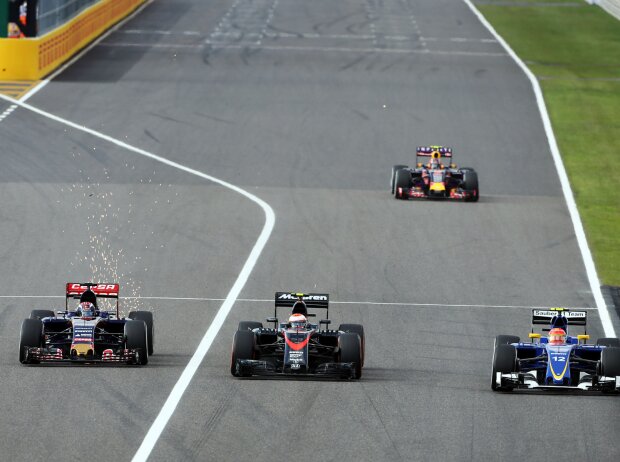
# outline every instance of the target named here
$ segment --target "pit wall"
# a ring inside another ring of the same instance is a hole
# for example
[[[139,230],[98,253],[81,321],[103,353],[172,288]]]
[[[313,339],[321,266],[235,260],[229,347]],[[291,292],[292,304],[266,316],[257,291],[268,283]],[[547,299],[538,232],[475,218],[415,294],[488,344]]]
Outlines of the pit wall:
[[[104,32],[116,23],[130,14],[147,0],[103,0],[87,9],[63,25],[41,37],[13,39],[5,38],[0,40],[0,81],[31,80],[38,80],[53,71]]]

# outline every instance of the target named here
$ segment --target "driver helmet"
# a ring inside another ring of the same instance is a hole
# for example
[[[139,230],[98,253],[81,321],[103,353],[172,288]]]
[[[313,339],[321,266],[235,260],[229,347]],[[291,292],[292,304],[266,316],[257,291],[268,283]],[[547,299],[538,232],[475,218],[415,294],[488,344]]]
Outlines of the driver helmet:
[[[566,339],[566,333],[564,329],[558,328],[554,328],[549,331],[548,342],[549,344],[554,345],[560,345],[565,343]]]
[[[307,325],[307,317],[302,314],[294,314],[289,317],[288,323],[290,327],[295,328],[305,328]]]
[[[79,304],[77,312],[78,315],[84,317],[91,317],[91,318],[96,316],[95,311],[95,307],[93,303],[89,302],[83,302]]]

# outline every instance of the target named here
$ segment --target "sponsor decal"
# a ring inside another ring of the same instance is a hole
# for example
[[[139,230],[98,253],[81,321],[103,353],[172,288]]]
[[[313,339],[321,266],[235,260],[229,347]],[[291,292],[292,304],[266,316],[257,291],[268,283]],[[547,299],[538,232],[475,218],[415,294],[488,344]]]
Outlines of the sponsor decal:
[[[289,335],[286,331],[284,334],[285,341],[286,343],[292,350],[297,351],[301,350],[305,347],[306,347],[310,339],[311,335],[310,332],[301,342],[297,343],[293,342],[289,337]]]
[[[328,297],[325,295],[305,295],[299,296],[294,294],[287,293],[279,295],[278,300],[299,300],[300,298],[305,301],[327,301]]]
[[[575,318],[586,318],[587,314],[585,311],[574,311],[570,312],[566,311],[537,310],[533,310],[534,316],[547,317],[564,316],[568,319]]]

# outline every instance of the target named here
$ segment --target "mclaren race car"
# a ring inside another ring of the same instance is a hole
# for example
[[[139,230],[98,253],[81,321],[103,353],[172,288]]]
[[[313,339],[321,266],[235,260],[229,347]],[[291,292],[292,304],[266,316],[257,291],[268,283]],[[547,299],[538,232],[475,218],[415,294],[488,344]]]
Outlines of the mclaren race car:
[[[416,167],[409,167],[405,165],[396,165],[392,168],[391,181],[391,191],[396,199],[410,199],[417,198],[462,200],[468,202],[475,202],[479,200],[479,189],[477,172],[471,168],[458,168],[452,161],[453,154],[452,148],[439,146],[423,146],[416,149]],[[447,165],[443,163],[444,158],[450,161]],[[428,162],[421,162],[425,158],[430,158]]]
[[[153,314],[147,311],[131,311],[125,319],[119,316],[119,284],[95,283],[66,283],[65,310],[58,311],[37,309],[32,311],[29,318],[24,320],[21,327],[19,361],[24,364],[57,363],[108,363],[144,365],[148,364],[148,357],[153,354]],[[108,311],[100,309],[98,298],[115,299],[116,310]],[[69,299],[79,299],[79,305],[71,311],[69,308]]]
[[[599,338],[596,344],[585,343],[589,338],[586,332],[587,311],[552,308],[547,310],[537,309],[532,310],[532,327],[528,342],[521,342],[519,336],[501,335],[496,337],[493,357],[491,389],[495,391],[511,391],[515,389],[570,390],[610,392],[620,393],[620,340],[616,338]],[[568,335],[568,329],[573,326],[583,326],[585,332],[576,336]],[[534,325],[548,325],[541,330],[549,335],[534,332]]]
[[[246,377],[254,375],[328,377],[350,379],[360,379],[364,365],[365,341],[363,326],[358,324],[341,324],[337,330],[329,330],[329,294],[310,294],[283,292],[276,292],[275,297],[274,317],[267,318],[267,323],[272,323],[274,327],[264,327],[261,322],[241,321],[233,337],[231,364],[231,372],[234,377]],[[318,324],[311,323],[307,319],[317,316],[307,310],[326,309],[326,319],[321,319]],[[291,309],[290,315],[286,315],[287,322],[279,322],[278,315],[278,308]]]

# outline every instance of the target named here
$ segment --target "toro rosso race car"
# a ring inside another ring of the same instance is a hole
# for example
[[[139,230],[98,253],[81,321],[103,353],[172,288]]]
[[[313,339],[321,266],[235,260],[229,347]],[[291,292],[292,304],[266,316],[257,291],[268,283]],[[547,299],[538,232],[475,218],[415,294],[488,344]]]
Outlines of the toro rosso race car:
[[[263,327],[262,322],[246,321],[240,322],[232,343],[231,374],[237,377],[246,377],[254,375],[326,377],[350,379],[360,379],[364,365],[365,341],[363,326],[358,324],[341,324],[337,330],[329,330],[329,294],[312,294],[277,292],[275,296],[274,316],[266,319],[268,323],[272,323],[273,327]],[[318,324],[311,323],[307,319],[317,316],[307,310],[326,309],[326,319],[321,319]],[[278,308],[292,309],[290,315],[286,316],[287,322],[278,322]]]
[[[477,172],[471,168],[458,168],[452,161],[453,154],[452,148],[439,146],[423,146],[416,149],[416,167],[409,167],[405,165],[396,165],[392,168],[391,181],[391,191],[396,199],[424,198],[431,199],[445,199],[462,200],[468,202],[475,202],[479,200],[479,189]],[[448,164],[444,164],[444,159],[450,160]],[[427,162],[421,162],[425,158],[429,158]]]
[[[585,332],[587,312],[557,308],[546,310],[536,309],[532,310],[532,328],[529,342],[521,342],[518,336],[500,335],[496,337],[492,368],[492,391],[511,391],[515,389],[578,390],[585,391],[620,392],[620,342],[618,338],[599,338],[595,345],[585,343],[590,338]],[[584,334],[573,336],[568,335],[568,329],[573,326],[584,326]],[[547,337],[539,333],[534,333],[534,325],[546,324],[550,327],[541,330],[549,333]]]
[[[119,363],[141,365],[147,365],[149,355],[153,355],[153,314],[147,311],[134,311],[129,313],[126,319],[119,316],[119,284],[95,283],[66,283],[65,310],[58,311],[48,310],[33,310],[29,318],[24,320],[21,327],[19,359],[22,364],[56,363]],[[99,308],[98,298],[116,299],[116,309],[112,311],[105,311]],[[79,305],[73,310],[69,310],[69,299],[79,299]]]

